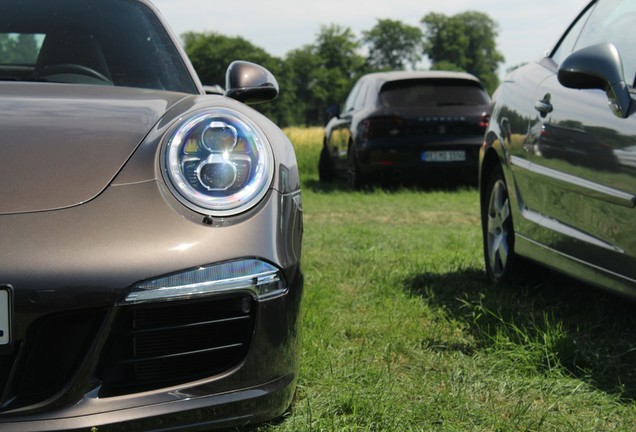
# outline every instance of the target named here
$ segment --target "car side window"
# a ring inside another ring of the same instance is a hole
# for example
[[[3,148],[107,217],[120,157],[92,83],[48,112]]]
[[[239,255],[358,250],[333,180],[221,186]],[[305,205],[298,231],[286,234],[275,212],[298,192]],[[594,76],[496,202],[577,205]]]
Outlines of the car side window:
[[[360,89],[356,98],[354,102],[354,110],[358,111],[364,107],[365,102],[370,85],[368,83],[364,83]]]
[[[349,94],[345,103],[343,113],[346,113],[353,110],[354,106],[354,102],[359,92],[360,88],[362,85],[362,80],[359,80],[354,86],[350,93]]]
[[[584,26],[588,20],[593,8],[592,6],[584,12],[570,28],[565,36],[561,40],[559,44],[553,52],[551,56],[552,60],[557,64],[559,64],[572,52]]]
[[[631,0],[599,0],[582,27],[578,36],[575,40],[571,51],[577,50],[600,43],[609,42],[614,44],[622,58],[624,75],[628,83],[632,86],[636,72],[636,34],[633,30],[636,20],[636,3]]]

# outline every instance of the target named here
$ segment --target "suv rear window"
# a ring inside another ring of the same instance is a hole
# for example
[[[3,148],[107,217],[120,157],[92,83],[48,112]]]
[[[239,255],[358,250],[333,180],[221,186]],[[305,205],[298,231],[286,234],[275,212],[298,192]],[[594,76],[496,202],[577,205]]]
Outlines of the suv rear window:
[[[486,92],[477,82],[458,79],[425,79],[421,80],[404,80],[387,82],[382,87],[380,93],[380,99],[382,106],[391,108],[404,107],[435,107],[465,105],[472,106],[485,105],[489,103],[489,98]]]

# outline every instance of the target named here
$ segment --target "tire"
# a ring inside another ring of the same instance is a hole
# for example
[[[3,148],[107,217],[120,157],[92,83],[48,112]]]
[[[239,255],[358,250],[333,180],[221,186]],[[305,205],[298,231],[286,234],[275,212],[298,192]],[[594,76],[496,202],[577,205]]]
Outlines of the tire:
[[[331,182],[334,177],[334,171],[332,162],[330,158],[328,150],[326,146],[323,146],[319,158],[318,170],[319,178],[320,182]]]
[[[361,173],[352,147],[350,147],[348,153],[347,178],[347,182],[350,188],[356,190],[361,189],[365,184],[365,179]]]
[[[508,190],[501,166],[497,166],[491,173],[488,183],[487,194],[482,205],[482,224],[484,256],[487,276],[490,281],[498,284],[508,282],[515,271],[517,258],[514,251],[515,236]]]

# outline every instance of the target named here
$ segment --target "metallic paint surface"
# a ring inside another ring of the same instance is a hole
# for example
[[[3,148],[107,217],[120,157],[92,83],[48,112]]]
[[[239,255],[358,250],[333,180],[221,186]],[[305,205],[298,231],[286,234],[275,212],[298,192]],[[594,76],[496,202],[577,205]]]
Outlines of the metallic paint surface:
[[[12,83],[0,82],[0,92],[3,102],[0,106],[0,129],[3,133],[0,157],[0,214],[21,213],[57,209],[77,205],[93,199],[109,184],[148,132],[167,110],[185,96],[183,94],[112,87],[53,84]]]
[[[300,351],[300,305],[304,282],[300,263],[303,226],[300,178],[292,144],[276,125],[248,106],[219,95],[206,96],[185,54],[183,60],[202,93],[196,95],[126,88],[65,84],[0,83],[0,127],[4,132],[0,147],[0,284],[11,285],[14,303],[13,342],[23,342],[32,323],[57,312],[86,310],[105,315],[100,328],[74,375],[59,392],[46,400],[12,409],[0,406],[0,431],[98,430],[107,431],[196,430],[244,425],[279,417],[290,405],[297,380]],[[117,316],[124,306],[118,306],[132,285],[140,281],[209,264],[251,257],[269,262],[281,270],[289,289],[286,295],[257,303],[255,330],[247,357],[230,370],[192,382],[123,396],[99,397],[99,367]],[[252,208],[234,216],[209,218],[182,205],[168,188],[159,163],[166,131],[183,117],[213,107],[231,108],[250,117],[263,131],[274,153],[274,175],[266,195]],[[171,37],[183,55],[176,38]]]
[[[632,143],[636,130],[633,108],[626,119],[618,116],[610,109],[605,92],[597,90],[582,90],[566,88],[557,81],[557,65],[547,56],[515,70],[502,84],[493,97],[494,105],[491,120],[480,155],[480,180],[483,206],[483,185],[495,164],[501,164],[509,187],[516,239],[516,252],[550,267],[595,285],[632,297],[636,296],[636,238],[633,221],[636,198],[636,176],[626,161],[635,150]],[[540,110],[548,103],[550,112]]]

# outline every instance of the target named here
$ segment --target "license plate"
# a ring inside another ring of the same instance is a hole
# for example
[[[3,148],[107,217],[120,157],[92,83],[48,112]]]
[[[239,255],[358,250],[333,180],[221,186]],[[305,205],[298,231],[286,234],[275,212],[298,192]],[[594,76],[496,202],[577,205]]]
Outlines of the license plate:
[[[466,151],[426,151],[422,152],[421,157],[422,161],[429,162],[449,162],[466,161]]]
[[[10,344],[11,340],[10,336],[11,332],[11,298],[9,290],[5,288],[0,288],[0,346],[6,345]]]

